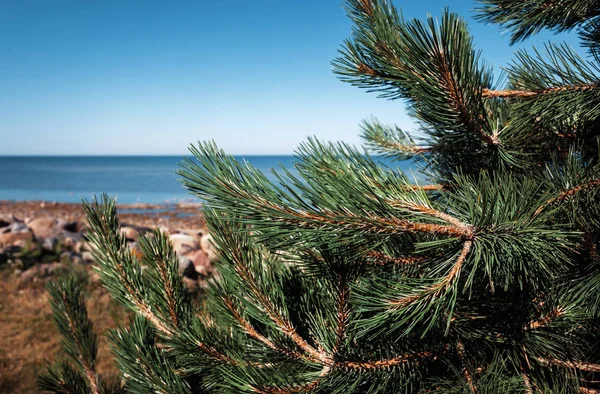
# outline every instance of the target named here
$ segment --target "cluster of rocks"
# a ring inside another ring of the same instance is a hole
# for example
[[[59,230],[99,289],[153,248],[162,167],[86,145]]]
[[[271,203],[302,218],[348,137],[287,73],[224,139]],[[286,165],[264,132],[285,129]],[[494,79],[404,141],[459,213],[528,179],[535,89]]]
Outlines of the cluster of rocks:
[[[49,216],[20,219],[11,214],[0,215],[0,265],[8,264],[13,266],[23,280],[30,280],[34,278],[49,276],[64,264],[89,264],[93,262],[91,250],[84,237],[84,224],[80,221],[71,221]],[[205,286],[207,278],[214,274],[211,262],[215,255],[210,236],[204,229],[173,229],[162,228],[169,236],[179,260],[179,269],[188,287]],[[140,235],[152,229],[148,227],[131,224],[122,224],[121,231],[127,240],[130,250],[139,257],[142,253],[137,241]]]

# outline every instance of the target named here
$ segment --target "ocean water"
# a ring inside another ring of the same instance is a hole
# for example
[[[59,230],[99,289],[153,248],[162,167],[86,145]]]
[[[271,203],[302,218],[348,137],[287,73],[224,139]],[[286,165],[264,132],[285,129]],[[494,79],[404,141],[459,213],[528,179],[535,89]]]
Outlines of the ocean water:
[[[119,203],[174,203],[199,201],[196,197],[188,193],[179,182],[180,177],[175,172],[184,158],[183,156],[140,156],[34,157],[0,157],[0,200],[39,200],[63,202],[80,202],[83,197],[89,199],[94,195],[98,195],[104,192],[117,197]],[[293,156],[241,156],[236,158],[246,160],[259,170],[269,174],[269,168],[279,168],[279,164],[291,169],[294,160]],[[405,170],[410,169],[412,162],[395,162],[383,161],[387,165]]]

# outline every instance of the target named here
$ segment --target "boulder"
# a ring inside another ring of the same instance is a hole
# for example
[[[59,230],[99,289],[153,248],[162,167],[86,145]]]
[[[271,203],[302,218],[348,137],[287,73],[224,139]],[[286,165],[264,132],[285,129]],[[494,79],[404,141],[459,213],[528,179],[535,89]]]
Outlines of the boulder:
[[[30,232],[30,229],[24,223],[19,221],[16,221],[0,229],[0,233],[26,233]]]
[[[21,222],[20,220],[16,218],[13,214],[3,214],[1,215],[0,216],[0,228],[6,227],[16,222]]]
[[[190,252],[184,256],[190,260],[193,264],[194,269],[196,273],[203,277],[208,277],[213,272],[213,268],[210,261],[208,254],[201,250],[196,250]]]
[[[140,234],[143,234],[151,230],[151,229],[147,227],[125,224],[120,228],[121,233],[125,236],[125,238],[129,241],[137,241],[138,238]]]
[[[180,229],[179,232],[190,236],[195,238],[199,240],[201,239],[203,235],[207,232],[201,229]]]
[[[60,228],[66,232],[75,233],[79,233],[84,232],[85,228],[84,224],[80,221],[75,221],[71,222],[65,222]]]
[[[45,251],[53,252],[58,242],[57,238],[47,237],[49,238],[45,238],[41,241],[41,245],[42,249],[47,250]]]
[[[121,234],[129,241],[137,241],[139,233],[138,232],[135,228],[131,227],[121,227],[120,230]]]
[[[30,244],[33,240],[33,234],[30,232],[23,232],[13,233],[9,232],[9,233],[0,234],[0,248],[4,247],[15,246],[22,248]]]
[[[207,253],[208,256],[211,261],[215,260],[217,256],[216,250],[212,242],[212,236],[209,234],[203,235],[200,242],[202,250]]]
[[[82,233],[64,231],[59,240],[63,244],[66,249],[77,252],[77,253],[81,252],[81,249],[77,250],[78,244],[83,242],[84,239]]]
[[[179,273],[184,276],[183,277],[192,279],[196,280],[197,278],[197,274],[195,270],[193,262],[188,258],[184,256],[179,256],[178,259],[179,266],[178,269]]]
[[[50,217],[41,217],[30,220],[27,224],[37,239],[50,238],[59,238],[59,237],[63,231],[63,227],[66,223],[63,219],[59,219]]]
[[[189,252],[200,248],[200,244],[197,239],[189,235],[185,234],[178,233],[178,234],[170,234],[170,240],[173,246],[173,248],[178,255],[184,255]]]
[[[81,253],[81,259],[82,259],[84,263],[92,263],[94,260],[91,252],[87,251],[85,251]]]

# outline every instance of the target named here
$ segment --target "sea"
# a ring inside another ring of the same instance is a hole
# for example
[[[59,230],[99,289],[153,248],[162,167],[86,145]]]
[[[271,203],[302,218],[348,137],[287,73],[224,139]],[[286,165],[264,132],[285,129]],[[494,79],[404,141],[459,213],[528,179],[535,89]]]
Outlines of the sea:
[[[18,201],[37,200],[78,203],[105,192],[117,199],[118,203],[126,204],[139,203],[162,204],[173,204],[199,201],[196,197],[188,193],[181,183],[180,178],[175,172],[180,166],[185,156],[50,156],[46,157],[36,156],[6,156],[0,158],[0,200],[11,200]],[[236,156],[237,160],[245,160],[274,180],[270,172],[270,168],[278,169],[282,165],[291,170],[292,174],[296,173],[293,167],[294,156]],[[394,162],[378,157],[382,164],[408,172],[414,163],[410,162]]]

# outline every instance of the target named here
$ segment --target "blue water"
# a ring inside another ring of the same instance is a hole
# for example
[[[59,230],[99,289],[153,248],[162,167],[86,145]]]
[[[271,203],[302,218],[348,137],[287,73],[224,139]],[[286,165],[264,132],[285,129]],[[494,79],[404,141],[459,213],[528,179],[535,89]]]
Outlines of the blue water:
[[[63,202],[80,202],[82,198],[90,198],[104,192],[117,197],[119,203],[166,203],[193,202],[198,200],[184,189],[175,173],[184,157],[178,156],[109,156],[105,157],[92,156],[88,157],[0,157],[0,200],[39,200]],[[245,159],[255,167],[266,173],[271,168],[278,168],[280,164],[292,169],[293,156],[244,156],[237,159]],[[408,169],[409,163],[396,163],[392,166]]]

